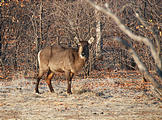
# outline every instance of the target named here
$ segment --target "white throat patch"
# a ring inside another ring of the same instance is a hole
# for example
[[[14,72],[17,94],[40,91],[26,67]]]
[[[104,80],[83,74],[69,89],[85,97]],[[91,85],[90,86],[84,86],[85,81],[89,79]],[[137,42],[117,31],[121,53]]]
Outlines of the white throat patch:
[[[80,54],[79,55],[81,59],[85,59],[85,57]]]
[[[83,48],[81,46],[79,49],[79,55],[81,59],[87,59],[83,56],[82,55]]]

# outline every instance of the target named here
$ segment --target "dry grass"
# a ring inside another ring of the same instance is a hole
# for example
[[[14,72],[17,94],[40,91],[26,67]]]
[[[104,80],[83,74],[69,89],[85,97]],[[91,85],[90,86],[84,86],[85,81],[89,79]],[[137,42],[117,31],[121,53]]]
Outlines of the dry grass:
[[[11,81],[6,82],[4,81],[0,81],[0,119],[4,120],[11,119],[36,120],[38,119],[43,120],[47,119],[56,120],[111,120],[115,119],[122,120],[128,119],[141,120],[158,120],[162,119],[162,105],[160,101],[154,97],[152,95],[151,91],[144,92],[142,89],[138,89],[139,84],[134,81],[140,81],[140,78],[136,79],[117,78],[95,79],[74,79],[72,86],[73,95],[66,95],[66,81],[52,81],[52,84],[55,90],[55,93],[50,93],[46,85],[43,80],[40,85],[40,91],[43,94],[35,94],[34,91],[35,82],[32,80],[22,78],[18,78]],[[127,85],[128,82],[135,84]]]

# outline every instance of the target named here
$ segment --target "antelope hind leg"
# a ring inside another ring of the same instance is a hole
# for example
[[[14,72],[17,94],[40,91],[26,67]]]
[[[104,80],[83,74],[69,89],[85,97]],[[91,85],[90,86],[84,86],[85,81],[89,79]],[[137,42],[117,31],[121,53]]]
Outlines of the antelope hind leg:
[[[44,73],[42,72],[44,71],[39,70],[39,73],[37,77],[37,82],[35,87],[35,91],[36,93],[40,93],[38,89],[40,80]]]
[[[46,83],[47,83],[50,90],[50,92],[52,92],[53,94],[54,90],[52,86],[51,81],[51,80],[54,74],[54,73],[49,70],[47,74]]]

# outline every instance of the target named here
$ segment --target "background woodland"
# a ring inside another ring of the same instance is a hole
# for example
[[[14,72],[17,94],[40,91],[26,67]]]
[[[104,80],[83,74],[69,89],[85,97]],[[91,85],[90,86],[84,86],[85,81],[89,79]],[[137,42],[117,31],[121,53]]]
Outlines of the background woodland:
[[[102,76],[97,75],[102,72],[107,73],[105,72],[115,71],[117,72],[123,70],[138,70],[138,68],[132,57],[129,54],[127,50],[121,47],[121,44],[114,40],[115,36],[125,40],[129,40],[129,42],[133,47],[139,56],[145,64],[149,71],[153,71],[156,69],[154,61],[152,57],[149,48],[145,44],[131,40],[127,35],[123,33],[110,17],[106,16],[102,13],[96,10],[89,4],[83,0],[1,0],[0,5],[0,71],[0,76],[3,80],[5,78],[7,79],[12,77],[16,73],[20,72],[28,76],[34,77],[36,74],[38,69],[37,60],[37,54],[39,50],[43,48],[52,44],[60,44],[66,47],[77,47],[74,37],[77,36],[81,40],[87,40],[91,37],[94,37],[96,41],[93,44],[90,49],[90,58],[84,71],[88,71],[94,74],[94,76],[100,77]],[[162,38],[161,40],[162,33],[161,29],[162,27],[161,18],[162,2],[158,0],[105,0],[98,1],[94,2],[101,6],[108,2],[111,11],[116,14],[124,25],[128,27],[131,31],[137,35],[140,35],[150,39],[156,49],[157,47],[156,40],[158,39],[159,43],[162,49]],[[147,26],[145,26],[136,18],[135,13],[138,13]],[[161,48],[160,50],[160,58],[162,55]]]

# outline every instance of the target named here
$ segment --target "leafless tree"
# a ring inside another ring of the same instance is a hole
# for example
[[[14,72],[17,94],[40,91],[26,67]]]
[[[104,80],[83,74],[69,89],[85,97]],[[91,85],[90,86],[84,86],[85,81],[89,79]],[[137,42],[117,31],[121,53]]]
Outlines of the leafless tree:
[[[133,33],[127,28],[125,27],[127,26],[123,25],[116,15],[112,13],[108,6],[108,4],[104,4],[106,5],[103,7],[98,6],[98,5],[93,2],[89,0],[86,1],[96,9],[99,11],[103,12],[104,13],[113,19],[118,26],[119,26],[120,30],[121,30],[126,34],[132,39],[139,42],[143,42],[145,44],[149,47],[152,54],[152,58],[153,57],[157,68],[157,72],[161,80],[162,76],[161,74],[162,72],[162,67],[161,62],[162,64],[159,54],[159,48],[156,50],[154,46],[150,40],[148,38],[140,36],[141,35],[137,35]],[[128,42],[124,40],[118,39],[118,41],[122,41],[121,42],[129,52],[132,56],[137,64],[139,69],[144,75],[152,84],[154,86],[154,90],[159,93],[160,96],[162,93],[162,87],[158,81],[152,77],[152,75],[150,74],[145,66],[137,55],[136,53]],[[141,19],[138,15],[137,13],[136,16]]]
[[[111,68],[116,70],[133,69],[137,70],[137,67],[133,61],[133,58],[128,55],[128,51],[119,47],[121,46],[118,42],[113,40],[114,37],[119,36],[123,40],[129,39],[128,35],[125,35],[113,21],[112,18],[105,16],[103,12],[99,12],[92,7],[83,0],[79,0],[75,1],[73,0],[65,1],[45,0],[41,1],[23,0],[19,1],[13,0],[14,1],[9,1],[7,6],[1,6],[1,17],[0,21],[1,27],[1,58],[3,65],[0,65],[0,69],[7,75],[5,76],[11,76],[7,73],[11,73],[17,71],[26,71],[28,74],[35,73],[36,69],[37,54],[38,50],[43,48],[52,44],[61,44],[64,46],[69,46],[76,47],[74,37],[77,36],[81,40],[87,40],[92,36],[96,39],[90,50],[90,64],[87,64],[87,68],[91,70],[95,69],[99,72],[103,72]],[[128,0],[107,0],[99,1],[95,0],[97,4],[102,5],[106,2],[109,3],[111,11],[117,15],[120,19],[124,25],[128,26],[132,31],[132,32],[137,34],[151,39],[157,51],[159,49],[158,42],[159,36],[156,35],[157,31],[155,30],[160,29],[159,24],[159,8],[157,4],[158,0],[153,1],[152,3],[148,0],[143,0],[139,1],[133,0],[132,1]],[[155,64],[152,57],[150,57],[151,52],[147,49],[150,49],[145,45],[137,42],[130,39],[129,42],[139,55],[141,60],[145,62],[150,71],[155,69]],[[145,25],[141,24],[142,22],[136,18],[134,12],[137,12],[143,20]],[[103,57],[103,59],[95,59],[98,55]],[[154,21],[158,24],[156,24],[150,20]],[[148,27],[142,27],[146,25]],[[153,31],[156,34],[152,34]],[[151,26],[151,29],[148,28]]]

